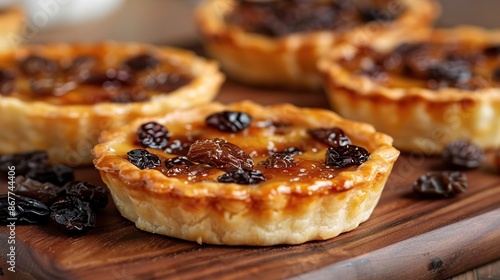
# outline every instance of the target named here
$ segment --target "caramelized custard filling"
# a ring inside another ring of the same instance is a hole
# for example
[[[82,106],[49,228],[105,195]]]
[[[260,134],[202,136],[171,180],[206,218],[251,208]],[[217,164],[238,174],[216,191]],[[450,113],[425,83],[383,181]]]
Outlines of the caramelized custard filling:
[[[391,1],[368,1],[332,0],[328,1],[322,0],[311,0],[307,1],[299,0],[252,1],[246,0],[236,1],[234,9],[226,15],[225,19],[228,24],[238,26],[248,32],[256,33],[268,36],[275,37],[283,36],[295,33],[328,30],[344,31],[363,24],[373,21],[390,22],[397,18],[401,13],[400,9],[396,12],[388,7]]]
[[[163,94],[171,92],[190,83],[192,78],[181,66],[173,65],[167,61],[163,61],[151,54],[142,53],[132,57],[110,63],[105,56],[82,55],[69,60],[62,58],[50,58],[35,54],[31,54],[22,58],[3,61],[0,67],[0,95],[5,96],[15,97],[28,102],[40,101],[56,105],[91,105],[104,102],[120,103],[139,102],[147,101],[155,95]]]
[[[129,141],[132,145],[117,151],[140,169],[154,169],[169,177],[173,177],[186,182],[198,182],[207,181],[253,185],[263,182],[298,182],[314,184],[318,180],[330,180],[343,171],[353,171],[370,157],[369,152],[351,142],[350,138],[339,127],[310,129],[303,126],[265,119],[256,119],[242,112],[225,111],[207,116],[206,120],[182,125],[166,126],[153,122],[142,124],[134,134],[130,134]],[[214,126],[214,115],[220,118]],[[236,128],[232,131],[227,128]]]

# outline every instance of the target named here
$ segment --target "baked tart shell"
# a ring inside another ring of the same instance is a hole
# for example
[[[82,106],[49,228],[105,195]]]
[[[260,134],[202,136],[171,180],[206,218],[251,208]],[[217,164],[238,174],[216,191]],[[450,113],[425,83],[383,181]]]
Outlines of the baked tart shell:
[[[319,89],[321,85],[321,78],[317,70],[317,61],[323,56],[335,45],[341,42],[369,42],[374,39],[384,36],[398,36],[409,31],[428,30],[428,26],[432,23],[439,13],[440,9],[437,3],[431,0],[406,0],[400,1],[402,6],[407,10],[397,19],[391,23],[371,22],[349,30],[345,32],[319,31],[295,34],[274,38],[247,32],[238,27],[228,25],[224,21],[224,14],[228,13],[237,3],[232,0],[206,0],[199,5],[195,16],[207,53],[219,61],[224,72],[231,78],[251,85],[284,87],[298,89]]]
[[[193,79],[190,83],[166,94],[152,96],[149,100],[143,102],[121,103],[98,103],[91,105],[58,105],[40,101],[27,101],[14,97],[0,96],[0,137],[1,141],[0,154],[6,154],[36,150],[46,150],[51,160],[73,166],[92,164],[93,157],[90,150],[97,144],[99,135],[103,130],[124,125],[139,117],[151,116],[182,108],[186,108],[210,102],[216,95],[224,79],[224,75],[219,72],[217,64],[199,57],[188,51],[165,47],[161,48],[133,43],[109,43],[92,45],[78,44],[71,45],[63,44],[24,47],[15,51],[3,53],[0,57],[23,56],[33,52],[52,58],[64,57],[69,58],[79,55],[82,49],[87,53],[95,53],[98,57],[102,52],[111,53],[118,58],[126,58],[131,55],[151,50],[160,57],[169,59],[187,67],[188,73],[192,75]]]
[[[392,88],[384,86],[374,81],[370,77],[351,73],[335,61],[341,58],[354,56],[358,50],[355,46],[344,44],[333,49],[326,58],[319,63],[324,79],[324,86],[330,101],[331,107],[342,116],[353,120],[371,123],[376,129],[393,137],[395,147],[403,151],[430,154],[440,154],[448,143],[458,139],[468,139],[484,149],[493,149],[500,146],[500,89],[492,87],[470,91],[466,91],[454,88],[443,88],[435,90],[417,87],[401,88],[396,87]],[[463,26],[449,30],[437,30],[429,37],[408,38],[408,41],[423,42],[427,40],[439,42],[464,41],[485,46],[488,43],[500,43],[500,31],[487,31],[473,27]],[[380,44],[380,49],[398,46],[398,42]]]
[[[277,181],[261,183],[257,185],[245,185],[207,181],[187,183],[178,179],[166,176],[156,170],[140,170],[129,162],[123,155],[125,148],[137,126],[149,120],[138,120],[128,126],[104,132],[100,144],[93,149],[96,158],[94,163],[111,192],[115,204],[122,215],[136,224],[137,228],[150,232],[202,243],[232,245],[248,245],[263,246],[279,244],[298,244],[313,240],[325,240],[354,229],[369,218],[379,199],[386,181],[399,154],[392,146],[391,138],[374,130],[372,126],[342,119],[330,111],[315,109],[300,109],[291,105],[283,104],[264,107],[247,101],[226,106],[214,103],[187,110],[178,111],[153,120],[159,123],[173,123],[177,120],[201,118],[211,113],[229,109],[247,112],[253,116],[271,116],[275,118],[296,121],[311,127],[328,127],[334,125],[340,127],[356,141],[371,151],[370,159],[356,169],[342,172],[328,180],[317,179],[310,182]]]

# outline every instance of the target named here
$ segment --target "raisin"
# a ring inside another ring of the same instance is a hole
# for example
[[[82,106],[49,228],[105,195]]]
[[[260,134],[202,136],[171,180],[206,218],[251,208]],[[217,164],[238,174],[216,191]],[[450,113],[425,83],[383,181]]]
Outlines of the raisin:
[[[89,203],[92,208],[96,209],[100,208],[104,208],[108,203],[108,191],[102,187],[93,185],[87,182],[79,181],[71,181],[64,185],[63,190],[66,196],[73,196],[77,197],[83,201]]]
[[[286,155],[290,155],[294,156],[292,155],[302,154],[303,152],[303,151],[296,147],[287,147],[289,148],[285,148],[281,153],[288,154]]]
[[[147,122],[149,123],[142,124],[136,132],[137,139],[142,146],[154,149],[162,149],[166,148],[170,139],[170,134],[166,127],[156,122]]]
[[[250,125],[252,121],[252,117],[245,112],[231,111],[224,111],[209,115],[205,120],[206,124],[211,127],[215,128],[223,132],[238,132],[243,130]]]
[[[311,129],[307,131],[313,138],[317,140],[325,143],[333,147],[340,146],[346,146],[351,144],[350,137],[346,136],[343,130],[339,128],[321,128],[317,129]]]
[[[108,69],[104,72],[89,72],[91,73],[82,72],[80,77],[81,83],[86,84],[100,86],[106,89],[114,89],[119,88],[123,86],[129,86],[133,84],[134,79],[131,73],[124,70]]]
[[[233,183],[251,185],[260,183],[267,180],[259,170],[246,170],[240,169],[232,172],[228,172],[219,176],[217,181],[224,183]]]
[[[147,92],[139,88],[127,88],[116,92],[111,98],[111,102],[118,103],[126,103],[139,102],[143,102],[149,100],[149,96]]]
[[[188,76],[176,73],[170,73],[164,72],[153,75],[148,76],[145,81],[144,85],[146,89],[164,93],[168,93],[188,84],[193,80]]]
[[[149,68],[153,68],[160,64],[160,60],[154,56],[153,56],[149,54],[140,54],[130,58],[124,62],[124,66],[132,70],[133,71],[141,71],[145,70]]]
[[[252,158],[236,145],[230,143],[223,139],[215,138],[217,139],[197,140],[192,144],[187,155],[188,159],[195,162],[204,163],[227,172],[232,172],[241,168],[251,170],[254,164]]]
[[[264,161],[265,168],[287,168],[295,166],[296,164],[294,160],[293,156],[285,153],[275,153],[266,159],[265,163]]]
[[[190,161],[187,157],[183,156],[179,156],[166,160],[165,162],[165,166],[168,168],[172,168],[176,166],[182,165],[186,166],[190,166],[194,165],[194,163]]]
[[[186,156],[192,143],[193,142],[187,139],[174,139],[170,141],[169,145],[165,148],[164,152],[179,155]]]
[[[437,64],[433,65],[428,68],[428,78],[433,79],[437,81],[442,81],[454,83],[465,82],[471,79],[473,75],[472,70],[469,63],[463,60],[451,60],[447,61],[443,61]]]
[[[32,198],[37,200],[47,205],[51,205],[56,199],[62,191],[61,187],[48,182],[44,183],[38,181],[33,179],[22,176],[18,176],[16,179],[16,187],[14,191],[16,194]]]
[[[15,83],[16,77],[15,73],[9,70],[3,69],[1,70],[0,71],[0,95],[4,96],[8,96],[9,95],[14,91],[15,87]]]
[[[30,76],[36,76],[40,74],[52,74],[56,72],[58,67],[57,63],[46,58],[39,56],[35,55],[31,55],[19,62],[19,68],[25,75]]]
[[[479,147],[473,143],[469,141],[465,140],[455,140],[447,145],[443,151],[442,157],[445,164],[453,168],[462,169],[474,169],[480,167],[484,161],[484,151]]]
[[[41,224],[47,221],[50,215],[50,211],[48,207],[43,203],[35,199],[11,193],[0,195],[0,217],[2,224],[8,224],[14,221],[20,224]]]
[[[157,167],[161,165],[161,159],[157,156],[144,149],[135,149],[133,150],[132,150],[127,153],[127,157],[130,162],[136,166],[141,169],[149,169]]]
[[[96,214],[88,202],[85,202],[74,196],[68,196],[62,200],[55,202],[50,208],[50,217],[53,223],[65,230],[74,233],[79,233],[95,227],[96,223]]]
[[[368,160],[371,154],[364,148],[353,145],[346,145],[348,146],[343,146],[329,147],[325,155],[325,161],[326,165],[336,168],[344,168],[352,166],[358,166],[362,164]]]
[[[61,186],[68,182],[74,180],[74,170],[70,167],[65,165],[59,164],[52,165],[46,165],[42,167],[38,168],[32,169],[24,175],[28,178],[34,179],[40,182],[44,183],[48,182],[56,185]]]
[[[465,174],[461,172],[455,171],[443,171],[441,172],[429,172],[423,175],[417,179],[414,183],[413,190],[418,193],[428,196],[450,197],[455,195],[461,193],[465,192],[467,188],[467,178]]]
[[[17,175],[25,176],[31,169],[37,169],[45,167],[48,163],[48,155],[46,151],[34,151],[22,153],[9,154],[0,156],[0,172],[8,172],[10,166],[15,166],[15,170]]]

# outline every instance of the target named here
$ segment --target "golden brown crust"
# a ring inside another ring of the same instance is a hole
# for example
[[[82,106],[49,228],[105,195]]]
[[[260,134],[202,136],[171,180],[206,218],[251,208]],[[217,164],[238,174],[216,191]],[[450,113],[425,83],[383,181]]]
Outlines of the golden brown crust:
[[[416,32],[427,31],[429,26],[437,16],[440,8],[434,0],[409,0],[397,1],[404,7],[405,11],[397,20],[390,24],[378,22],[362,25],[344,33],[340,33],[324,31],[294,34],[277,38],[273,38],[247,32],[237,27],[227,25],[224,21],[224,15],[236,5],[233,0],[207,0],[200,5],[196,14],[197,23],[202,35],[207,52],[213,57],[219,60],[227,75],[237,80],[253,85],[278,86],[292,88],[319,88],[321,84],[321,79],[317,72],[316,63],[332,46],[345,41],[353,43],[362,41],[369,42],[376,38],[380,39],[385,36],[393,37],[409,31]]]
[[[175,177],[168,177],[157,170],[150,169],[140,170],[125,158],[124,154],[135,147],[130,143],[138,126],[152,119],[138,120],[127,126],[102,133],[101,143],[92,150],[95,156],[94,163],[111,192],[117,206],[123,216],[136,223],[139,229],[202,243],[234,245],[253,245],[294,244],[330,238],[355,228],[369,217],[379,199],[381,192],[399,152],[392,147],[390,137],[377,132],[369,125],[347,121],[328,111],[317,109],[301,109],[287,104],[263,107],[251,102],[245,101],[226,106],[214,103],[187,110],[177,111],[153,120],[174,131],[186,127],[188,123],[199,123],[209,114],[226,110],[244,111],[257,119],[269,119],[309,128],[340,126],[355,144],[365,147],[371,154],[370,159],[357,168],[343,170],[331,179],[292,180],[292,178],[277,180],[270,179],[256,185],[242,185],[234,183],[221,183],[212,180],[187,183]],[[250,132],[218,134],[241,147],[247,154],[256,149],[288,144],[284,139],[297,137],[297,133],[274,137],[272,130],[258,130],[260,134],[250,136]]]
[[[338,62],[340,58],[353,57],[359,49],[351,45],[342,45],[332,50],[330,54],[319,64],[323,75],[326,89],[333,109],[343,116],[354,120],[368,122],[372,124],[379,130],[390,135],[394,138],[394,146],[402,150],[432,154],[440,153],[449,142],[458,139],[469,139],[485,149],[500,147],[500,89],[493,87],[488,87],[470,91],[453,88],[443,88],[435,90],[421,87],[389,87],[375,81],[365,75],[354,74],[346,69]],[[429,37],[408,37],[408,41],[421,42],[466,42],[474,44],[481,48],[491,43],[496,44],[500,43],[500,32],[496,31],[489,32],[481,29],[464,26],[449,30],[437,30]],[[370,45],[376,49],[385,52],[399,45],[400,40]]]
[[[10,7],[3,10],[0,7],[0,52],[9,50],[14,48],[18,46],[19,40],[19,34],[21,31],[24,15],[22,10],[20,7],[14,6],[15,7]]]
[[[60,58],[71,59],[83,53],[99,56],[106,55],[107,59],[124,59],[131,55],[147,51],[155,54],[162,58],[171,60],[183,66],[193,79],[189,84],[181,87],[171,93],[154,95],[150,100],[144,102],[124,103],[98,103],[91,105],[59,105],[41,101],[22,100],[13,96],[0,96],[0,139],[2,143],[0,147],[0,154],[28,151],[38,149],[47,150],[52,160],[72,165],[91,164],[93,158],[90,152],[91,148],[96,144],[101,131],[108,128],[121,126],[138,117],[150,116],[182,108],[186,108],[209,102],[215,97],[224,79],[216,64],[198,57],[191,52],[170,48],[159,48],[148,45],[132,43],[113,43],[109,42],[92,45],[78,44],[69,45],[65,44],[56,44],[41,46],[28,46],[1,55],[0,60],[22,57],[34,53],[55,59]]]

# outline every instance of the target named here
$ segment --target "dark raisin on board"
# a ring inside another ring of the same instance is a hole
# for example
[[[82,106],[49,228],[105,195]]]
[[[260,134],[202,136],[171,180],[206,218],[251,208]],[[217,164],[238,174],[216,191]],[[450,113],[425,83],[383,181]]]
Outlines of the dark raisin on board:
[[[451,142],[447,145],[443,151],[442,156],[443,161],[445,165],[451,168],[458,169],[474,169],[478,168],[483,164],[485,156],[484,151],[478,146],[470,141],[466,140],[456,140]]]
[[[26,177],[31,178],[43,183],[48,182],[57,185],[61,186],[68,182],[74,180],[74,170],[70,167],[65,165],[59,164],[54,164],[52,165],[47,165],[38,168],[32,169],[25,174]]]
[[[439,172],[429,172],[423,175],[417,179],[414,183],[413,188],[414,192],[418,193],[425,196],[434,197],[451,197],[466,191],[468,186],[467,179],[466,175],[459,171],[443,171]]]
[[[124,62],[124,66],[132,70],[133,71],[142,71],[147,69],[151,69],[159,65],[160,64],[160,60],[156,57],[150,54],[139,54],[130,58],[125,61]]]
[[[244,169],[249,170],[253,169],[254,163],[251,157],[236,145],[219,138],[212,139],[196,140],[191,146],[187,155],[188,159],[194,162],[203,163],[228,172],[233,172],[239,169]]]
[[[153,154],[148,151],[144,149],[136,149],[129,151],[127,154],[127,158],[130,162],[136,166],[141,169],[149,169],[157,167],[161,165],[161,160],[157,155]]]
[[[49,208],[43,203],[35,199],[11,193],[0,195],[0,218],[2,224],[8,224],[13,221],[17,224],[41,224],[45,223],[48,219],[50,214]]]
[[[74,196],[68,196],[63,199],[58,201],[51,205],[50,210],[50,220],[59,227],[68,232],[75,233],[80,233],[96,227],[96,214],[89,202],[85,202]]]
[[[31,178],[27,178],[23,176],[18,176],[16,179],[16,186],[14,191],[16,194],[32,198],[38,200],[43,203],[49,206],[55,201],[62,191],[62,187],[56,185],[49,182],[43,183]]]
[[[249,126],[252,121],[252,117],[245,112],[233,111],[224,111],[220,112],[214,113],[205,118],[205,123],[209,126],[215,128],[223,132],[238,132],[243,130]]]
[[[143,124],[137,129],[136,133],[137,139],[142,146],[145,147],[155,149],[162,149],[166,148],[169,142],[171,136],[170,133],[166,127],[156,122],[148,122]]]
[[[344,168],[352,166],[359,166],[368,160],[370,156],[370,154],[367,150],[362,147],[357,146],[353,145],[346,145],[348,146],[343,146],[329,147],[325,155],[325,165],[335,168]]]
[[[218,181],[222,183],[232,183],[250,185],[257,184],[266,181],[266,179],[263,175],[259,170],[246,170],[241,169],[234,171],[223,174],[218,177]]]
[[[322,128],[312,129],[308,130],[309,135],[315,139],[329,145],[333,147],[338,146],[345,146],[353,144],[350,139],[344,132],[342,129],[335,127],[333,128]]]
[[[47,152],[38,150],[35,151],[26,152],[20,153],[8,154],[0,156],[0,172],[5,173],[9,172],[9,166],[15,166],[16,175],[25,176],[30,170],[42,168],[49,164]]]

